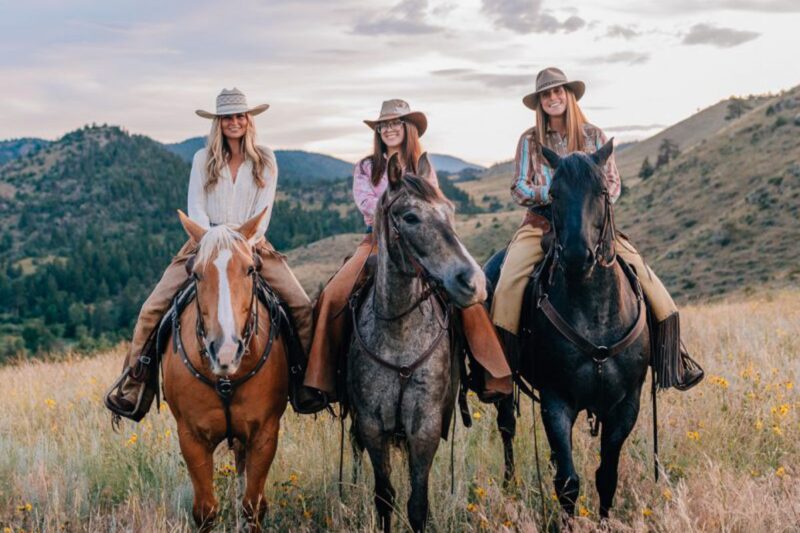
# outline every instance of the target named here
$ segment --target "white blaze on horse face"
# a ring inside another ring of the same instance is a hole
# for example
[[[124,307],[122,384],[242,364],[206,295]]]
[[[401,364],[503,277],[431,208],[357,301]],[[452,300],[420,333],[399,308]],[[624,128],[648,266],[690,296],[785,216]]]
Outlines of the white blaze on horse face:
[[[217,319],[221,330],[222,340],[217,351],[217,359],[220,365],[231,367],[235,361],[238,345],[234,341],[237,337],[237,332],[234,317],[231,294],[231,289],[228,277],[228,265],[232,256],[232,251],[227,249],[219,252],[214,264],[218,272],[219,279],[218,290],[218,302]],[[235,368],[227,369],[232,372]]]

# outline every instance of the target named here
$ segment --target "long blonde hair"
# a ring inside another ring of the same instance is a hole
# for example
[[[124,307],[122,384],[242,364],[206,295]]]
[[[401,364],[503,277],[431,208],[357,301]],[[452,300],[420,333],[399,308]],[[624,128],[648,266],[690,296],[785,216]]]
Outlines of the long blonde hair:
[[[584,125],[589,122],[579,106],[573,92],[568,86],[564,86],[566,97],[566,103],[565,118],[567,133],[567,148],[569,152],[584,151]],[[540,146],[548,146],[545,142],[549,116],[542,108],[541,98],[539,98],[536,109],[536,136]]]
[[[231,152],[227,138],[222,134],[221,117],[214,117],[207,141],[207,153],[206,170],[207,180],[205,184],[206,192],[211,191],[216,185],[231,156]],[[256,128],[252,117],[248,112],[247,117],[247,128],[243,137],[239,140],[241,149],[246,158],[250,159],[253,164],[252,173],[254,182],[260,188],[266,187],[266,182],[263,176],[265,168],[275,174],[274,162],[256,144]]]

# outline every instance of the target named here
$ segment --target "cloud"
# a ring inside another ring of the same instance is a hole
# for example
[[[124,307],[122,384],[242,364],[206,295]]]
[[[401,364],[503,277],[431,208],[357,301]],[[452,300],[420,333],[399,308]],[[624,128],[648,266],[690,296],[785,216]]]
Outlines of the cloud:
[[[619,25],[613,25],[608,27],[606,37],[621,37],[627,40],[632,39],[642,34],[640,32],[635,30],[630,27]]]
[[[688,45],[706,44],[724,48],[734,47],[757,38],[761,34],[756,32],[717,27],[709,24],[696,24],[690,28],[689,32],[685,34],[682,43]]]
[[[369,20],[357,23],[353,29],[353,33],[365,35],[382,35],[387,34],[418,35],[442,32],[444,28],[428,24],[425,20],[425,12],[428,7],[428,0],[402,0],[385,14],[372,16]]]
[[[662,129],[668,126],[661,124],[647,124],[645,125],[625,125],[608,127],[604,128],[604,131],[609,132],[621,132],[642,131],[646,131],[656,129]]]
[[[596,56],[583,59],[581,63],[590,65],[600,63],[610,64],[621,63],[626,63],[630,65],[636,65],[643,64],[649,61],[650,57],[649,53],[644,53],[629,51],[622,51],[600,56]]]
[[[541,12],[542,0],[482,0],[482,12],[490,17],[496,27],[508,29],[520,34],[535,33],[555,33],[561,31],[568,33],[574,32],[586,25],[586,21],[577,15],[572,15],[560,22],[554,15]]]
[[[692,13],[727,10],[734,11],[746,11],[762,13],[793,13],[800,12],[800,3],[796,0],[630,0],[621,2],[622,6],[617,5],[616,9],[626,12],[635,13],[648,13],[679,14],[684,15]]]
[[[489,88],[498,88],[503,89],[529,86],[533,85],[533,76],[530,74],[511,74],[489,73],[479,72],[472,69],[455,68],[432,71],[431,74],[453,78],[460,80],[478,82]]]

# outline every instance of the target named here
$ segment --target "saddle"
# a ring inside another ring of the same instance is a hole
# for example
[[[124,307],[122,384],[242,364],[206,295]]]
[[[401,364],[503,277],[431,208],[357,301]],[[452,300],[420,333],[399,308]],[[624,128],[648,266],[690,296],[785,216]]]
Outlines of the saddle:
[[[171,306],[149,338],[133,372],[137,379],[145,382],[145,389],[134,413],[123,415],[138,422],[150,411],[154,398],[159,408],[161,392],[159,374],[162,357],[173,334],[173,323],[179,320],[187,306],[195,299],[196,287],[191,280],[187,280],[174,297]],[[303,380],[307,360],[287,305],[260,275],[257,294],[260,303],[272,313],[277,313],[278,317],[276,322],[279,326],[276,338],[283,340],[289,370],[289,399],[295,411],[301,412],[296,400]]]

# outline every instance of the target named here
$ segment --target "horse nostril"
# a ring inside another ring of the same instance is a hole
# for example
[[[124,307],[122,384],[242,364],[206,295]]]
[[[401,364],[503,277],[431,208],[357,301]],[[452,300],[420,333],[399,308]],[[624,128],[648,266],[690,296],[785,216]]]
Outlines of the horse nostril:
[[[461,271],[456,277],[458,284],[463,288],[469,291],[473,291],[476,289],[475,284],[469,271]]]

